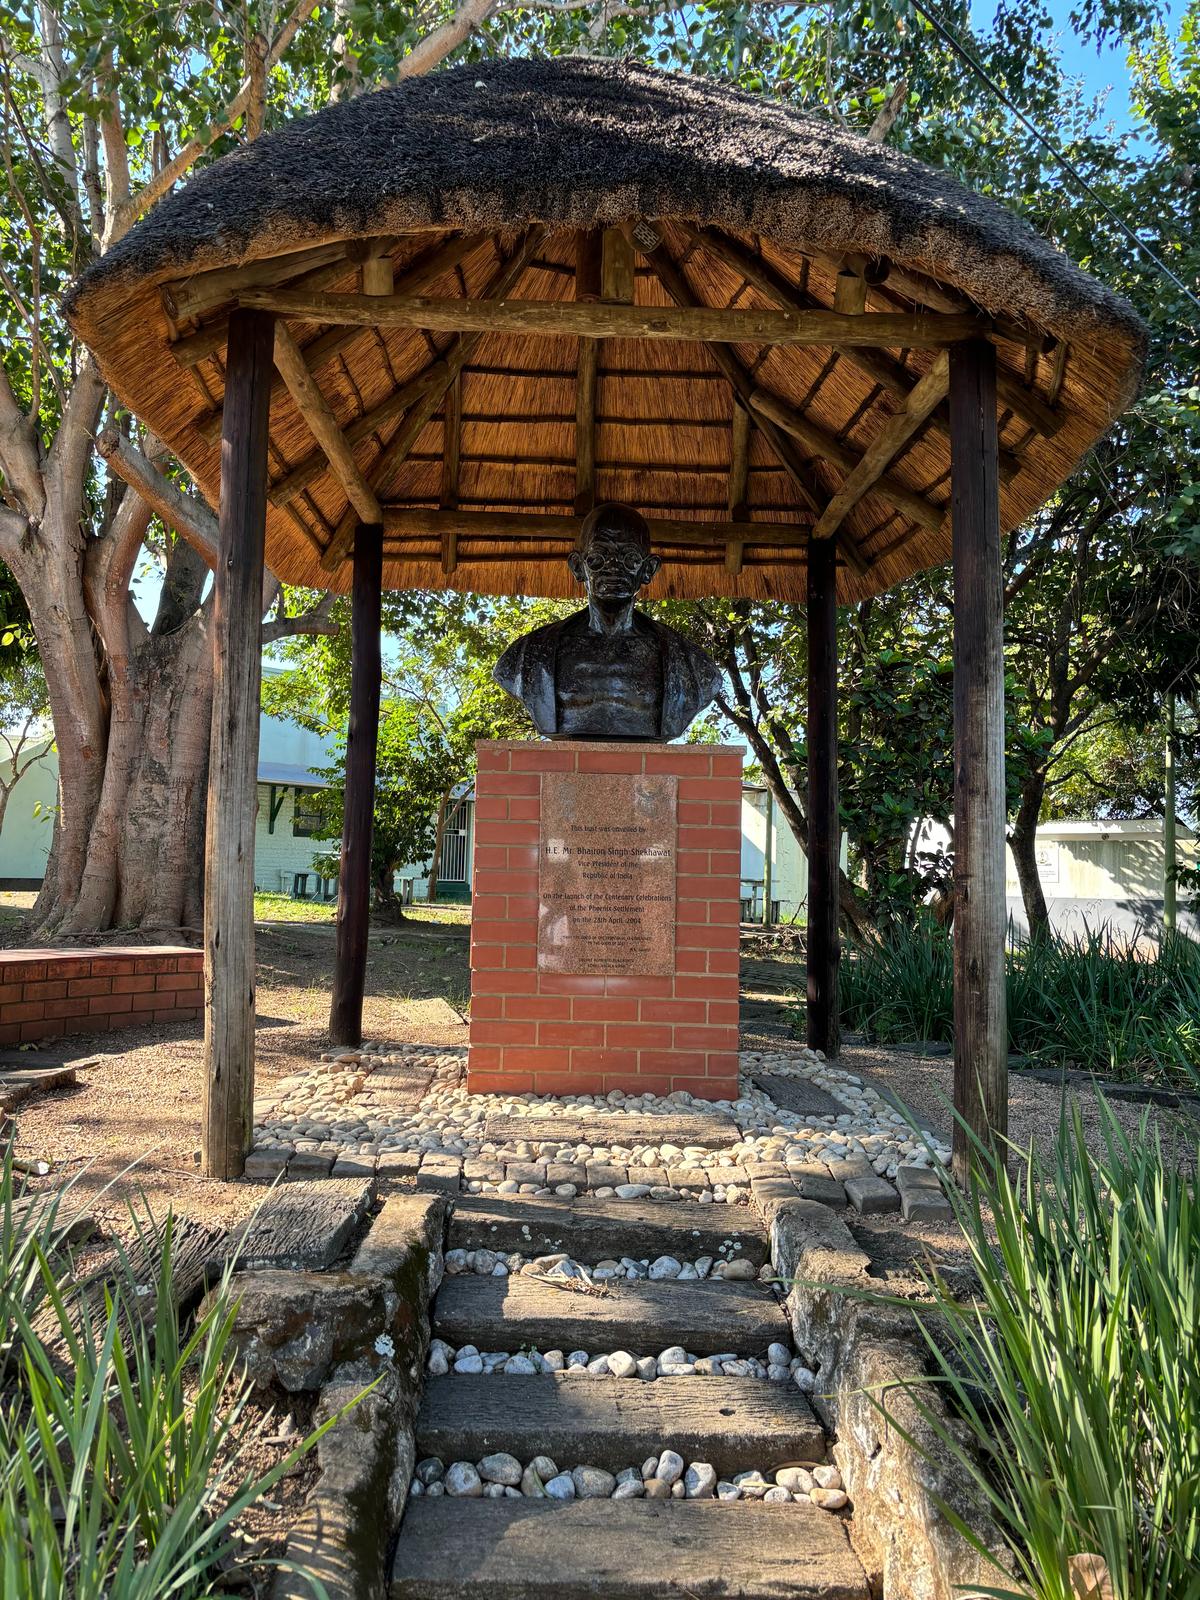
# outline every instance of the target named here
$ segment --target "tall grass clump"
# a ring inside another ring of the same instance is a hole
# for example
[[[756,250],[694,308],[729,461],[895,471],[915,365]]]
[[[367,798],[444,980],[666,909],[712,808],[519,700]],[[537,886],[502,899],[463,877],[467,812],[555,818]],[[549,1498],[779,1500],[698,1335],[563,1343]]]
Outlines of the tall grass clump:
[[[1164,937],[1156,950],[1135,939],[1121,940],[1108,926],[1069,934],[1051,932],[1029,940],[1010,936],[1006,960],[1009,1049],[1043,1064],[1072,1066],[1118,1080],[1186,1084],[1200,1067],[1200,945],[1182,935]],[[841,969],[842,1016],[846,1025],[881,1043],[953,1040],[952,934],[928,920],[916,926],[896,925],[875,942],[853,944]]]
[[[318,1437],[313,1434],[263,1476],[247,1471],[247,1454],[264,1423],[248,1409],[251,1389],[232,1342],[234,1308],[228,1266],[219,1287],[189,1324],[171,1296],[176,1230],[171,1218],[154,1232],[157,1254],[153,1283],[138,1283],[126,1257],[119,1252],[101,1302],[93,1304],[79,1289],[64,1238],[70,1191],[38,1197],[32,1207],[15,1194],[10,1156],[0,1172],[0,1567],[2,1600],[189,1600],[214,1593],[224,1560],[237,1550],[233,1527],[249,1505],[273,1486]],[[154,1320],[147,1325],[135,1312],[149,1290],[156,1294]]]
[[[1200,1595],[1200,1204],[1190,1178],[1166,1166],[1145,1122],[1131,1138],[1101,1099],[1102,1154],[1090,1155],[1078,1112],[1062,1122],[1049,1157],[1024,1156],[1011,1173],[982,1152],[971,1191],[953,1197],[980,1288],[972,1301],[960,1301],[934,1280],[931,1306],[917,1313],[928,1344],[932,1374],[966,1425],[967,1441],[924,1403],[922,1386],[911,1391],[934,1431],[939,1465],[972,1480],[991,1509],[1008,1545],[1017,1587],[999,1575],[989,1594],[1073,1600],[1072,1557],[1101,1556],[1116,1600],[1196,1600]],[[954,1518],[964,1536],[987,1555],[974,1531]]]

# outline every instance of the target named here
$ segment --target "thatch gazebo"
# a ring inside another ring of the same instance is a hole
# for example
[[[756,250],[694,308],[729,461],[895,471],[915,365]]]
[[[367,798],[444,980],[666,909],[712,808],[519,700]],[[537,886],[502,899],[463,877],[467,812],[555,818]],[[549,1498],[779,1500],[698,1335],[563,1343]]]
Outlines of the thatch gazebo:
[[[953,557],[955,574],[956,1100],[973,1127],[1005,1127],[1003,666],[1000,538],[1052,494],[1136,392],[1145,334],[1136,314],[1001,207],[914,160],[767,99],[631,65],[567,60],[463,67],[332,106],[213,164],[139,223],[72,288],[68,313],[118,397],[172,449],[220,511],[222,551],[216,582],[216,679],[206,872],[206,1170],[237,1173],[249,1139],[254,1017],[252,870],[262,565],[292,584],[354,589],[355,666],[333,1026],[336,1040],[360,1037],[379,666],[379,599],[382,586],[556,596],[572,592],[564,559],[594,502],[625,500],[648,517],[664,564],[652,597],[725,595],[806,603],[809,618],[810,1042],[837,1047],[836,608]]]

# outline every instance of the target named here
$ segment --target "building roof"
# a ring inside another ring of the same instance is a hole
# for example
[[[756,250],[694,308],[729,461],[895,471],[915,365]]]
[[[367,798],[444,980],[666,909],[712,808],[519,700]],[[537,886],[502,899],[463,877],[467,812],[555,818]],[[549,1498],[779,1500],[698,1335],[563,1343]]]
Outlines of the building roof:
[[[565,596],[575,516],[594,498],[627,500],[658,521],[656,545],[666,560],[652,596],[719,594],[801,598],[807,531],[897,415],[944,391],[936,347],[854,345],[840,322],[836,344],[778,343],[778,313],[818,309],[975,317],[999,349],[1003,527],[1011,527],[1044,501],[1136,393],[1146,334],[1134,311],[1002,206],[908,156],[769,98],[621,62],[513,60],[456,68],[333,105],[213,163],[144,218],[71,288],[67,312],[119,397],[169,444],[215,503],[228,311],[251,296],[338,296],[357,289],[363,256],[385,253],[404,300],[629,301],[646,311],[678,305],[776,315],[771,335],[736,343],[623,334],[601,340],[592,401],[579,354],[594,338],[391,323],[363,328],[290,309],[287,323],[365,481],[384,507],[386,584]],[[950,555],[945,398],[906,431],[885,466],[838,516],[842,599],[874,593]],[[268,562],[293,583],[345,587],[353,502],[288,389],[277,383],[272,405]],[[756,523],[759,538],[718,539],[706,525]],[[741,408],[755,422],[744,456],[733,414]],[[596,465],[586,478],[585,424]]]
[[[257,771],[257,782],[303,788],[320,789],[328,786],[328,781],[306,767],[301,765],[259,759]]]

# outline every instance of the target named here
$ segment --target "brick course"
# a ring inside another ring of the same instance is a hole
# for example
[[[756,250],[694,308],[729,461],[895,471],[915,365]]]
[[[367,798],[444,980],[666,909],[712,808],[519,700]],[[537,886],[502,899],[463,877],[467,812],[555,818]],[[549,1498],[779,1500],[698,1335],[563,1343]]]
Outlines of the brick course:
[[[155,1021],[193,1020],[201,1015],[203,995],[203,952],[190,947],[155,947],[152,954],[142,946],[78,951],[0,951],[0,1047],[54,1038],[70,1034],[88,1034]]]
[[[616,1087],[632,1093],[684,1090],[711,1100],[737,1097],[742,750],[723,746],[619,745],[486,741],[479,743],[476,791],[469,1088],[472,1092],[605,1093]],[[679,778],[676,897],[676,975],[601,976],[544,973],[536,970],[540,775],[550,771],[665,773]]]

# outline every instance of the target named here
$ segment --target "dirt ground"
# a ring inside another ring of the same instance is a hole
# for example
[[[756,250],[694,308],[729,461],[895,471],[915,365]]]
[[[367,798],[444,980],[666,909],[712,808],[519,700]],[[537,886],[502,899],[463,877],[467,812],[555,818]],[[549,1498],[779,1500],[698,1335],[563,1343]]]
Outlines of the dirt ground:
[[[128,1204],[142,1196],[157,1215],[171,1206],[201,1221],[238,1221],[263,1196],[260,1187],[206,1180],[198,1173],[203,1025],[198,1021],[132,1029],[62,1041],[71,1057],[97,1053],[102,1059],[81,1072],[79,1084],[24,1104],[16,1111],[18,1156],[51,1160],[55,1176],[76,1179],[75,1200],[87,1202],[99,1222],[119,1228],[128,1218]],[[365,1036],[443,1044],[466,1044],[465,1008],[469,990],[468,927],[418,922],[371,933]],[[328,1044],[327,1027],[334,944],[331,925],[291,923],[259,925],[256,1095],[265,1098],[275,1081],[306,1066]]]

